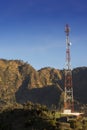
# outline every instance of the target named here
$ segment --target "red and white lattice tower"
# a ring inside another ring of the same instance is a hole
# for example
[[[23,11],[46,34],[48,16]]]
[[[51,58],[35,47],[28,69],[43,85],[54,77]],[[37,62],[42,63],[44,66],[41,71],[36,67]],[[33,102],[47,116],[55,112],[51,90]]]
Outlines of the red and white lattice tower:
[[[74,110],[73,95],[73,91],[72,80],[72,75],[71,64],[70,59],[71,61],[70,52],[70,44],[71,44],[69,39],[69,35],[70,29],[68,24],[67,23],[65,27],[66,39],[66,61],[65,76],[65,83],[64,90],[65,88],[64,93],[64,111],[68,111],[66,112],[70,111],[68,112],[73,112]]]

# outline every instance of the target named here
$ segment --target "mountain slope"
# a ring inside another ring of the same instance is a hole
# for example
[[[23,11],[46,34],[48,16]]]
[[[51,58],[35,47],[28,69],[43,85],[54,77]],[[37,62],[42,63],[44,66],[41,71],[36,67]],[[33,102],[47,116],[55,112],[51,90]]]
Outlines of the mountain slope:
[[[82,103],[87,104],[87,67],[80,67],[73,70],[73,81],[74,91],[75,99]]]
[[[53,105],[55,105],[58,107],[60,103],[60,101],[62,102],[63,100],[61,94],[63,94],[64,86],[64,70],[60,70],[53,68],[47,67],[37,71],[30,65],[20,60],[9,60],[1,59],[0,62],[0,104],[9,103],[7,102],[14,103],[12,102],[24,103],[28,101],[36,102],[42,104],[44,104],[50,107]],[[74,96],[75,100],[77,100],[82,103],[87,104],[87,98],[86,94],[87,86],[87,67],[81,67],[73,70],[73,80]]]

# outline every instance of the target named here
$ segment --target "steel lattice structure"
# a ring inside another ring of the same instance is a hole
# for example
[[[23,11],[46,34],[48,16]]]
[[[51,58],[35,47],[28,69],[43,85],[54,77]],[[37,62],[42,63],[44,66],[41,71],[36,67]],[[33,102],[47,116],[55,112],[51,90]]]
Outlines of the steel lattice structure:
[[[65,85],[64,90],[65,88],[64,93],[64,110],[71,110],[71,112],[74,111],[73,95],[73,91],[72,80],[72,74],[71,65],[70,60],[71,62],[70,53],[70,46],[69,35],[70,29],[68,24],[67,23],[65,27],[66,39],[66,61],[65,76]]]

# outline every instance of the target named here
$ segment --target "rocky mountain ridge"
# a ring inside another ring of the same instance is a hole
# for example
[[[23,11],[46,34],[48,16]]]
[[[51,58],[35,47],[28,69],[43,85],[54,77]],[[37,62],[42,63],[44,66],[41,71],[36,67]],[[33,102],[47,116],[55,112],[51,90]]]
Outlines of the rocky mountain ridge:
[[[60,70],[53,68],[48,67],[40,69],[41,70],[36,71],[31,65],[20,60],[9,60],[1,59],[0,62],[0,104],[9,102],[11,103],[13,102],[24,103],[28,101],[36,102],[42,104],[44,104],[50,107],[50,106],[54,105],[59,106],[59,103],[61,99],[62,101],[61,94],[63,93],[64,87],[64,70]],[[76,100],[81,101],[79,102],[83,103],[87,104],[87,98],[86,94],[87,86],[87,67],[81,67],[77,68],[72,71],[73,77],[74,96]]]

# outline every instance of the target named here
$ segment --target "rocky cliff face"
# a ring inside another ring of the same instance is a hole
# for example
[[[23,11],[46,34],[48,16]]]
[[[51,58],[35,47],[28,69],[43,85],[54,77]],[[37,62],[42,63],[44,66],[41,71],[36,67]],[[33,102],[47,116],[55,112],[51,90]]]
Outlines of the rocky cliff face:
[[[62,100],[61,95],[63,91],[64,87],[64,71],[48,67],[46,68],[40,69],[42,70],[37,71],[30,65],[29,64],[19,60],[7,60],[1,59],[0,62],[0,104],[10,102],[16,102],[23,103],[29,101],[35,102],[39,103],[44,104],[50,107],[52,104],[57,106],[59,105],[59,101]],[[83,67],[81,68],[77,68],[73,70],[73,77],[74,95],[75,99],[81,102],[86,104],[87,102],[86,89],[87,91],[87,67]]]

